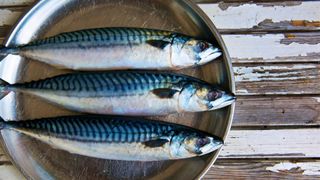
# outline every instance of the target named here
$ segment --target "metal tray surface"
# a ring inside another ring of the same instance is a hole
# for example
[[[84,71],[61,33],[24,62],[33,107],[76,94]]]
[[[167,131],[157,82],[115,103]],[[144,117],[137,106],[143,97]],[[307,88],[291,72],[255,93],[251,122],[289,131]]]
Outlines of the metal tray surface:
[[[189,0],[92,0],[88,1],[80,0],[57,1],[53,0],[39,1],[16,25],[6,40],[5,46],[24,44],[33,40],[57,34],[63,32],[89,28],[106,27],[140,27],[175,31],[205,39],[219,44],[223,51],[223,57],[201,67],[182,70],[177,72],[190,75],[219,85],[234,92],[235,88],[230,58],[220,35],[212,23],[195,3]],[[217,157],[219,150],[205,156],[190,159],[154,162],[135,162],[97,159],[73,154],[53,148],[48,145],[27,136],[8,130],[2,129],[1,134],[1,142],[12,161],[23,173],[27,178],[34,179],[193,179],[201,177],[213,163]],[[54,106],[30,96],[12,92],[0,101],[0,117],[8,119],[17,119],[22,120],[76,114]],[[206,131],[221,137],[225,140],[230,128],[234,111],[234,105],[212,112],[175,114],[163,117],[153,117],[151,119],[179,123]],[[12,55],[7,55],[0,64],[0,78],[10,83],[25,82],[42,79],[59,74],[68,73],[68,70],[58,70],[46,64]]]

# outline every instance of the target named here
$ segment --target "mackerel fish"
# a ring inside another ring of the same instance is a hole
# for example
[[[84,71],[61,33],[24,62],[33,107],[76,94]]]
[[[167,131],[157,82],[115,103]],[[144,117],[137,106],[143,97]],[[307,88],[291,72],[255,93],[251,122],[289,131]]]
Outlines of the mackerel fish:
[[[213,152],[222,146],[223,142],[221,139],[208,133],[181,125],[156,121],[144,120],[140,118],[117,117],[107,116],[68,116],[66,117],[48,118],[39,120],[0,122],[1,126],[1,131],[8,130],[17,132],[34,138],[50,145],[54,148],[66,151],[70,153],[92,157],[106,159],[133,161],[150,161],[167,160],[189,158],[204,155]]]
[[[6,47],[0,48],[0,55],[4,56],[8,54],[18,55],[49,64],[62,69],[68,69],[88,71],[93,70],[109,70],[132,69],[180,69],[204,64],[217,58],[222,54],[220,49],[211,43],[178,33],[167,31],[138,28],[96,28],[64,33],[44,39],[34,41],[30,43],[16,47]]]
[[[42,99],[48,102],[70,110],[89,113],[100,114],[123,115],[141,116],[166,115],[174,113],[189,112],[198,112],[214,110],[220,108],[230,105],[235,101],[235,96],[215,86],[201,80],[188,76],[179,74],[162,72],[138,71],[109,71],[105,72],[93,72],[66,74],[42,80],[21,84],[10,85],[8,84],[0,87],[0,98],[4,96],[12,91],[26,93]]]

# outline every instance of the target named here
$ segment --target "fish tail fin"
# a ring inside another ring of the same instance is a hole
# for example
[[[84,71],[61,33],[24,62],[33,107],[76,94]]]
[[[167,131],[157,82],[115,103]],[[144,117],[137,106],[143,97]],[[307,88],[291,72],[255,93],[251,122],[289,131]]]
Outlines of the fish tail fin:
[[[9,54],[15,55],[19,54],[19,48],[14,47],[12,48],[10,47],[0,46],[0,56],[7,56]]]
[[[0,100],[6,96],[6,95],[10,93],[10,90],[8,88],[9,83],[8,83],[5,81],[1,79],[0,80]]]

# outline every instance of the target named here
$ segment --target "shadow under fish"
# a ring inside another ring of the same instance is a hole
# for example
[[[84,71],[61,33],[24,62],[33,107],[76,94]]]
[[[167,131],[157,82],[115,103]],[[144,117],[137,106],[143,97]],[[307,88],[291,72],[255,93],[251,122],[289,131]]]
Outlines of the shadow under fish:
[[[6,130],[12,130],[34,138],[50,145],[54,148],[64,150],[70,153],[92,157],[105,159],[134,161],[151,161],[168,160],[189,158],[204,155],[213,152],[222,146],[223,142],[220,138],[205,132],[189,127],[176,124],[156,121],[152,121],[139,118],[135,118],[108,116],[67,116],[63,117],[51,118],[26,121],[12,121],[8,122],[2,121],[0,123],[1,131]]]

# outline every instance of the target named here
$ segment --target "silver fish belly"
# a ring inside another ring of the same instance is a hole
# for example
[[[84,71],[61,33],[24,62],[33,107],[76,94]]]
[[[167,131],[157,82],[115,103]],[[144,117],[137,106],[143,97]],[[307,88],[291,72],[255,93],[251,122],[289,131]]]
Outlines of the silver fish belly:
[[[233,102],[233,96],[226,100],[221,99],[217,105],[212,105],[208,102],[198,98],[198,94],[204,98],[209,97],[210,93],[206,88],[210,88],[209,84],[188,76],[170,73],[140,71],[109,71],[107,72],[79,73],[62,75],[30,83],[13,85],[9,85],[1,89],[8,89],[3,92],[14,91],[18,91],[32,95],[43,99],[50,103],[58,105],[64,108],[80,112],[100,114],[127,115],[139,116],[144,115],[165,115],[180,112],[194,112],[211,110],[222,103],[226,106]],[[219,90],[212,90],[216,93],[213,97],[219,96]],[[197,89],[202,92],[197,93]],[[222,98],[227,95],[221,95]]]
[[[43,62],[63,69],[86,70],[105,70],[128,69],[176,69],[199,65],[206,63],[216,58],[221,55],[221,51],[214,46],[206,42],[197,43],[198,41],[194,40],[190,37],[167,31],[156,30],[136,28],[100,28],[96,29],[90,29],[64,33],[51,37],[42,40],[38,40],[26,45],[20,47],[6,48],[0,48],[0,54],[15,54]]]
[[[67,151],[71,153],[97,158],[132,161],[152,161],[189,158],[209,153],[221,147],[222,141],[217,137],[212,136],[204,132],[183,126],[169,123],[165,123],[138,119],[130,119],[122,117],[102,116],[70,116],[68,117],[49,118],[47,119],[26,121],[14,122],[1,122],[1,131],[6,130],[12,130],[34,138],[50,145],[55,148]],[[187,154],[185,149],[180,148],[183,144],[184,139],[196,135],[196,139],[209,137],[215,140],[206,144],[212,148],[207,152],[195,153],[191,150]],[[173,144],[180,143],[179,149]]]

